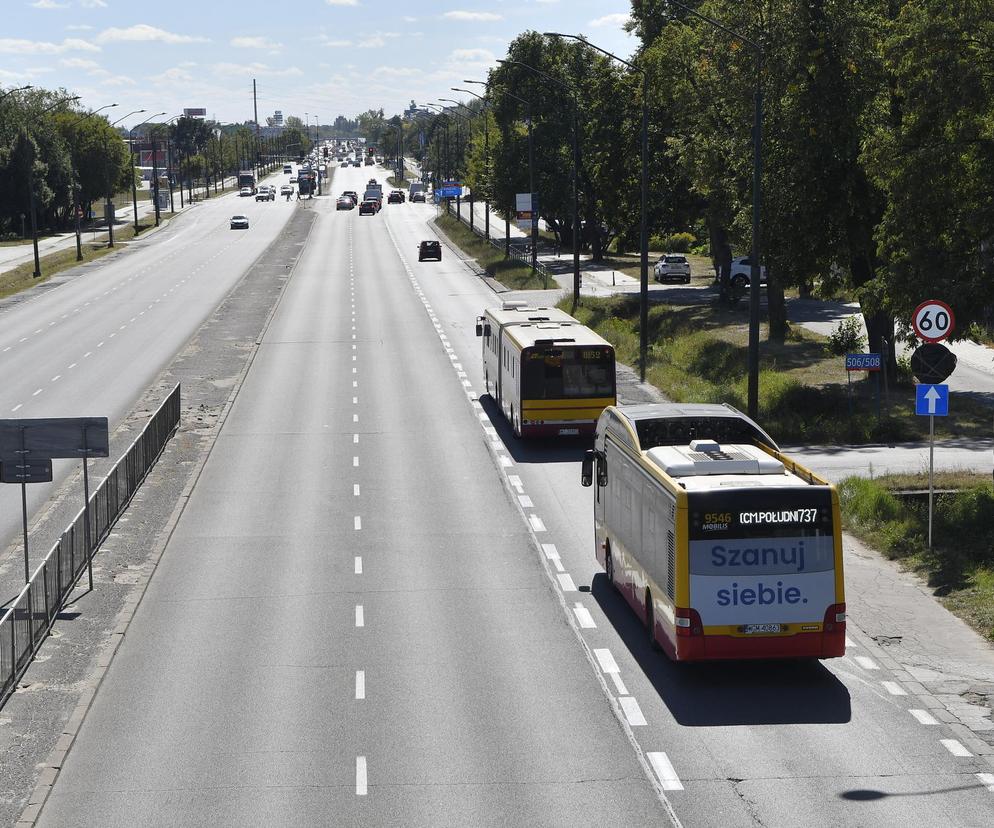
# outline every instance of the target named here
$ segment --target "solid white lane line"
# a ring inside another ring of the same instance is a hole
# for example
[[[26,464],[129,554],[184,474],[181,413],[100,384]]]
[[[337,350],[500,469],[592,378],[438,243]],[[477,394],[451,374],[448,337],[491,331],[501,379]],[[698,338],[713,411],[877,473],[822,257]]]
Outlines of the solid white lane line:
[[[363,796],[367,795],[367,765],[365,756],[356,756],[356,795]]]
[[[362,526],[361,521],[361,516],[357,515],[354,518],[354,529],[357,531],[361,530]]]
[[[544,523],[535,513],[528,516],[529,524],[534,532],[545,532],[546,528]]]
[[[354,563],[354,574],[362,574],[363,569],[362,566],[362,560],[361,556],[355,556]]]
[[[363,605],[356,605],[355,610],[355,627],[364,627],[364,614]]]
[[[684,788],[677,775],[673,766],[665,752],[647,752],[646,756],[655,772],[663,790],[683,790]]]
[[[896,682],[892,681],[882,681],[882,685],[891,695],[898,696],[906,696],[907,692]]]
[[[360,494],[360,485],[358,484],[354,484],[354,496],[359,498]]]
[[[857,664],[867,670],[875,670],[879,669],[878,665],[870,658],[866,656],[855,656],[853,657]]]
[[[626,686],[618,673],[610,673],[608,675],[614,684],[617,692],[619,696],[626,696],[630,695]]]
[[[586,629],[596,628],[596,624],[593,619],[590,611],[579,602],[574,605],[573,611],[581,628]]]
[[[629,725],[634,726],[645,726],[647,722],[636,699],[631,696],[625,696],[618,699]]]
[[[358,467],[359,465],[359,457],[354,455],[353,460],[353,467]]]
[[[361,670],[357,670],[355,674],[355,699],[360,700],[365,699],[365,673]]]
[[[943,745],[952,755],[960,757],[971,757],[973,754],[963,745],[958,740],[952,739],[941,739],[940,741]]]
[[[565,592],[573,592],[578,590],[570,574],[556,574],[561,588]]]
[[[619,668],[610,650],[606,648],[594,649],[594,653],[604,673],[616,673],[620,672]]]
[[[909,712],[921,725],[938,725],[939,721],[932,716],[928,711],[921,709],[910,709]]]

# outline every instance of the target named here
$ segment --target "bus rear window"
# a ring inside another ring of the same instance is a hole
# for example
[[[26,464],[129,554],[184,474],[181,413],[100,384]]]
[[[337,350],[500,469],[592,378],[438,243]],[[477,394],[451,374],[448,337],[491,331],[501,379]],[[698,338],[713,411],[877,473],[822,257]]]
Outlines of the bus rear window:
[[[615,366],[613,349],[600,347],[538,347],[525,350],[522,355],[522,399],[546,399],[615,397]]]

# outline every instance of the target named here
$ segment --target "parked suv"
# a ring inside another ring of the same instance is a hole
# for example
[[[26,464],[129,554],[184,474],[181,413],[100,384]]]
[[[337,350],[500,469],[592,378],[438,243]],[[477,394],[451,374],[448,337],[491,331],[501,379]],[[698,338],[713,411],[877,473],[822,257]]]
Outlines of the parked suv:
[[[685,284],[691,284],[691,270],[690,263],[684,254],[666,254],[659,259],[654,268],[654,279],[659,282],[674,281]]]
[[[752,266],[750,256],[734,258],[731,260],[730,281],[733,286],[740,287],[745,287],[750,285],[751,281],[751,274]],[[760,266],[760,286],[765,285],[767,281],[767,276],[765,266]]]

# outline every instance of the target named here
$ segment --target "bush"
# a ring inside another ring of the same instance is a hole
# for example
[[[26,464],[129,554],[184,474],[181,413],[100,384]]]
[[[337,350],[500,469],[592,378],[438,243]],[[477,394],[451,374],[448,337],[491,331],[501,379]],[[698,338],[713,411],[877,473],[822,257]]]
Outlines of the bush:
[[[830,355],[842,356],[862,351],[865,345],[865,339],[862,334],[862,325],[859,317],[854,315],[842,320],[833,332],[829,335],[826,349]]]
[[[692,233],[686,232],[681,232],[664,236],[658,235],[651,236],[650,241],[650,249],[656,252],[671,253],[688,253],[697,242],[697,238]]]

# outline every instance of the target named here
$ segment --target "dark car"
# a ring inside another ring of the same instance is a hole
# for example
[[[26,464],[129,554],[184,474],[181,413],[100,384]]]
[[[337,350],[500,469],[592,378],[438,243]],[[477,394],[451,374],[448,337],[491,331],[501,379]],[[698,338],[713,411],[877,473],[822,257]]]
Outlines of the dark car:
[[[387,200],[388,204],[399,204],[404,203],[405,199],[403,193],[395,190],[390,192]]]
[[[442,256],[441,243],[436,240],[425,240],[420,242],[419,249],[419,262],[428,259],[436,259],[441,262]]]
[[[358,193],[354,191],[343,191],[342,196],[351,198],[355,206],[359,203]]]
[[[378,211],[376,203],[371,200],[365,200],[359,206],[359,215],[375,215]]]
[[[351,198],[347,196],[342,196],[337,199],[336,204],[336,210],[349,210],[353,209],[355,205]]]
[[[422,191],[417,191],[411,195],[411,203],[425,203],[425,193]]]

